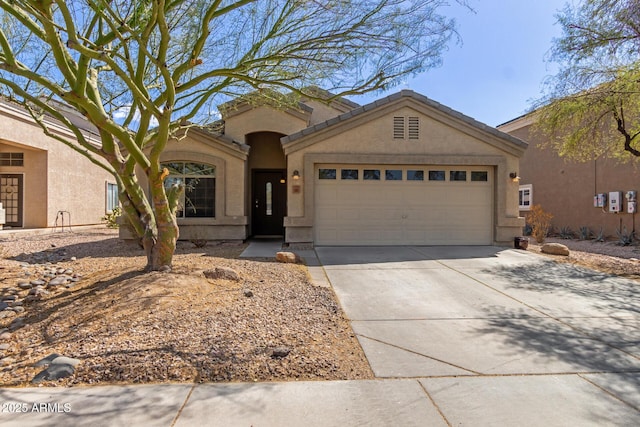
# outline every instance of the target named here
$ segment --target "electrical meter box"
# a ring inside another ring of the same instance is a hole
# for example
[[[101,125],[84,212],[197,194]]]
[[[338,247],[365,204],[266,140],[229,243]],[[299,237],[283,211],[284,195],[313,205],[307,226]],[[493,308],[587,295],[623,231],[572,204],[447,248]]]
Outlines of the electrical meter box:
[[[627,191],[625,195],[625,197],[627,200],[627,213],[635,214],[637,211],[637,192],[635,191]]]
[[[606,206],[607,200],[607,195],[603,193],[599,193],[594,196],[594,202],[593,207],[603,208]]]
[[[622,192],[618,191],[614,192],[609,192],[609,212],[616,213],[618,213],[622,211]]]

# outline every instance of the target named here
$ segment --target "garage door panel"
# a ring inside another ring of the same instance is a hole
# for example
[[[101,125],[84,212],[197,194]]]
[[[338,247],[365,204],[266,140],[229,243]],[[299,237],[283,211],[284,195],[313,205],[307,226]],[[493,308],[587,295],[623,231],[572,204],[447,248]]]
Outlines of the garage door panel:
[[[316,212],[315,229],[317,245],[353,245],[366,244],[387,245],[418,244],[431,245],[490,244],[492,240],[493,191],[490,168],[486,168],[489,178],[487,182],[407,181],[405,172],[401,181],[332,180],[316,180],[315,199]],[[386,170],[385,164],[360,168]],[[322,165],[326,167],[340,169],[345,165]],[[420,167],[412,166],[408,169],[420,169],[429,170],[428,166]],[[399,169],[398,165],[388,168]],[[465,170],[461,167],[455,170]]]

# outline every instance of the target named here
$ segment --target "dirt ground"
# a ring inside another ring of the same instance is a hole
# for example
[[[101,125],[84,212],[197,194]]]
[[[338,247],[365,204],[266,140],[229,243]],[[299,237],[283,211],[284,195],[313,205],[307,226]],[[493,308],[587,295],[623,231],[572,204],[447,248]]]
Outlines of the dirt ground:
[[[5,301],[4,310],[0,311],[0,386],[28,386],[41,368],[32,365],[53,353],[81,360],[73,375],[60,380],[42,382],[48,386],[133,383],[326,380],[374,378],[361,348],[331,289],[313,285],[304,266],[278,263],[271,259],[243,260],[237,257],[247,245],[235,243],[211,244],[200,249],[190,242],[179,242],[172,273],[143,273],[145,261],[140,247],[122,243],[114,230],[96,229],[89,231],[64,233],[0,240],[0,301]],[[640,281],[640,250],[637,246],[621,247],[614,244],[557,240],[573,249],[569,257],[553,257],[560,262],[570,262]],[[204,272],[218,267],[230,268],[238,274],[238,280],[205,278]],[[65,285],[36,287],[32,281],[50,282],[58,274],[70,279]],[[540,246],[531,243],[528,251],[539,252]]]

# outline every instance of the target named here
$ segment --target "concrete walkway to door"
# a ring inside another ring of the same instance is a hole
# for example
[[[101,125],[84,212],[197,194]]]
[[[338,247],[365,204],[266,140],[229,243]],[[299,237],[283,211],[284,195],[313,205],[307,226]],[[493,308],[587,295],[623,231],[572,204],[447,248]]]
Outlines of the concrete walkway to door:
[[[321,247],[316,252],[362,346],[376,376],[381,379],[411,378],[418,382],[449,425],[545,425],[640,425],[640,283],[561,263],[528,252],[491,247]]]

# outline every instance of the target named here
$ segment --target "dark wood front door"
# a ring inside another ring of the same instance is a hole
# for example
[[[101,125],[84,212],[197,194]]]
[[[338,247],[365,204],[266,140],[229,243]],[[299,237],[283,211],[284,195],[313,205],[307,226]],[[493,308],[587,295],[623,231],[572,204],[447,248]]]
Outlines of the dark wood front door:
[[[284,234],[284,228],[283,224],[286,208],[286,184],[282,182],[286,175],[286,170],[270,170],[266,171],[254,171],[252,179],[252,234],[256,236],[279,236]]]
[[[23,223],[22,219],[23,182],[23,175],[19,174],[0,174],[0,202],[5,210],[6,217],[6,221],[5,225],[8,227],[22,227]]]

